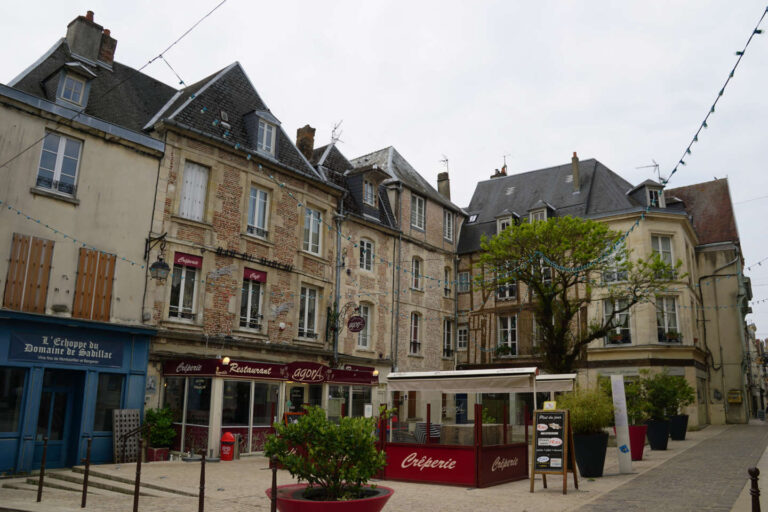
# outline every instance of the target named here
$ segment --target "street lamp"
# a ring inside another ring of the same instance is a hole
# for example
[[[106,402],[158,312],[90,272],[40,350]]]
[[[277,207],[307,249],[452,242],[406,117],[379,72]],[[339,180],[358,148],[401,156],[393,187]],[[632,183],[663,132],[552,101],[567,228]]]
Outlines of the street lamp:
[[[159,256],[157,261],[151,264],[149,269],[152,279],[161,280],[165,280],[170,272],[170,268],[168,264],[163,260],[162,256]]]

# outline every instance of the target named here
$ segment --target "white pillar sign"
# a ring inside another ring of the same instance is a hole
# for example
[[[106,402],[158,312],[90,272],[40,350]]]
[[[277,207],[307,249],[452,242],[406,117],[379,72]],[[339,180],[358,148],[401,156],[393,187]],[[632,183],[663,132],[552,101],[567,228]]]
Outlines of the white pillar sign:
[[[614,412],[619,469],[620,473],[632,473],[632,466],[629,437],[627,411],[623,377],[622,375],[611,375],[611,383]]]

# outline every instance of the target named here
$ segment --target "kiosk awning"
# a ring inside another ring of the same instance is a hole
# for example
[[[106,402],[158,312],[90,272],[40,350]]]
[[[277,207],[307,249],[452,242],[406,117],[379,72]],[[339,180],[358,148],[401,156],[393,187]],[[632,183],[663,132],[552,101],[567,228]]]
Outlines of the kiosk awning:
[[[577,374],[575,373],[571,373],[567,374],[550,374],[538,375],[536,378],[536,392],[557,392],[572,391]]]
[[[527,392],[538,391],[538,384],[535,379],[538,371],[536,367],[517,368],[443,371],[415,372],[392,372],[387,377],[388,391],[439,391],[457,393],[473,392],[478,393],[492,393]]]

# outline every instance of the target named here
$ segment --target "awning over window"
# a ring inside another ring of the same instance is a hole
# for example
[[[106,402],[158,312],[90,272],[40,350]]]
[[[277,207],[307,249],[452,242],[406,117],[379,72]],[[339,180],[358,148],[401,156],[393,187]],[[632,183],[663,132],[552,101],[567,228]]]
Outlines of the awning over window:
[[[419,372],[392,372],[387,377],[388,391],[440,391],[448,393],[508,393],[513,392],[517,393],[539,391],[536,376],[539,370],[535,367],[490,369],[445,371]]]

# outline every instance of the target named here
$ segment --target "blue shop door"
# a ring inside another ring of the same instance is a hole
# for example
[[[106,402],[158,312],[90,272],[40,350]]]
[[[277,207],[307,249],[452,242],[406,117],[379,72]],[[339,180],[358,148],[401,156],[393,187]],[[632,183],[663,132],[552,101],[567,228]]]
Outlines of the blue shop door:
[[[46,370],[41,395],[38,417],[33,468],[39,468],[41,464],[45,437],[49,437],[46,458],[46,468],[57,468],[71,466],[78,464],[77,455],[77,439],[79,435],[83,396],[83,372],[77,372],[54,370]]]

